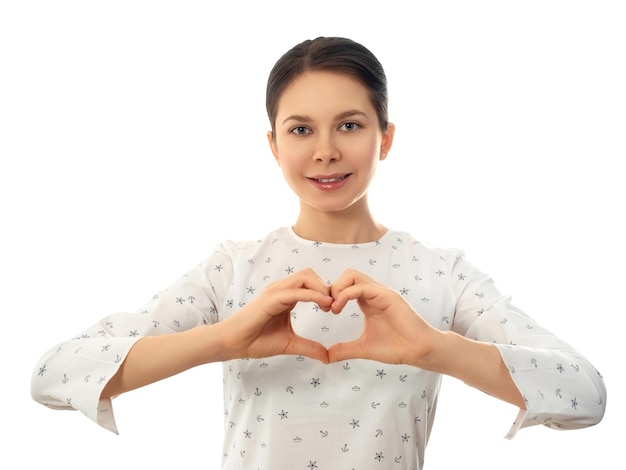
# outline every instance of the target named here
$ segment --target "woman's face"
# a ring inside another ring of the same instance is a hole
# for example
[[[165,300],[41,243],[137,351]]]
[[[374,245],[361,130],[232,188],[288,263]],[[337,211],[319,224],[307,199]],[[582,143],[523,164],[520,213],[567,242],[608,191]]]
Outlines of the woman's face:
[[[268,134],[273,155],[280,166],[287,182],[300,199],[302,209],[310,209],[321,212],[338,212],[353,208],[363,202],[379,161],[385,158],[391,146],[394,128],[391,123],[386,131],[381,131],[376,111],[370,100],[368,90],[359,82],[348,75],[325,71],[314,71],[302,74],[289,85],[279,99],[275,127],[275,135]]]

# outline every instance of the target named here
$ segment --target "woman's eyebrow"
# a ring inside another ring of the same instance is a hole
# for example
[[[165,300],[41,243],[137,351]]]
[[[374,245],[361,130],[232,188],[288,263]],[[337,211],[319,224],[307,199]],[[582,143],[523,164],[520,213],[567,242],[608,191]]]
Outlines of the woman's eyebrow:
[[[357,116],[368,117],[366,113],[357,109],[352,109],[354,110],[349,110],[341,113],[336,116],[336,119],[339,120],[344,119],[350,117]]]
[[[284,124],[289,121],[307,122],[307,123],[312,121],[311,117],[300,115],[292,115],[287,117],[287,118],[283,120],[282,124]]]

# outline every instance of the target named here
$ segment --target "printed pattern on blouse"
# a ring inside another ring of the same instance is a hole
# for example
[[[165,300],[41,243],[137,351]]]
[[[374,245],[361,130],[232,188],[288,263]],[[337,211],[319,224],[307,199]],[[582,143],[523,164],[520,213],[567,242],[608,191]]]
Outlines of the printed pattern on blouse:
[[[520,413],[508,435],[527,425],[542,424],[557,428],[574,428],[595,424],[604,411],[605,391],[599,372],[582,356],[514,306],[496,288],[491,279],[464,259],[462,251],[438,249],[419,242],[404,232],[388,231],[379,241],[351,246],[308,241],[297,237],[290,228],[282,228],[256,242],[223,242],[205,261],[158,294],[136,313],[112,314],[77,337],[50,350],[39,362],[32,379],[33,398],[50,407],[77,409],[116,433],[111,401],[99,401],[100,392],[136,340],[147,335],[166,334],[224,320],[257,296],[268,284],[309,267],[330,285],[347,268],[355,268],[399,292],[427,322],[442,330],[451,330],[474,339],[496,344],[526,402],[528,410]],[[223,470],[243,468],[305,470],[373,468],[421,469],[425,447],[433,422],[441,376],[414,367],[361,360],[353,360],[327,365],[303,356],[279,356],[257,360],[246,358],[223,363],[224,429]],[[359,337],[365,318],[354,300],[339,315],[323,312],[313,303],[298,303],[291,313],[291,322],[296,333],[328,346]]]

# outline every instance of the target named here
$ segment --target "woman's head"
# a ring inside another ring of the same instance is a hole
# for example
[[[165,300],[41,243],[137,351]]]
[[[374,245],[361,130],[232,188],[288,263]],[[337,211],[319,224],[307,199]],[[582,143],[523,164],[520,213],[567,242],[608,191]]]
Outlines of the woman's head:
[[[368,91],[373,105],[376,110],[381,130],[385,131],[388,124],[388,105],[387,82],[383,67],[375,56],[366,48],[360,44],[350,39],[338,37],[320,37],[313,40],[307,40],[297,45],[284,54],[276,63],[270,73],[267,84],[266,97],[266,107],[273,134],[275,130],[275,122],[279,101],[285,89],[299,76],[305,72],[314,71],[329,71],[348,75],[360,82]]]

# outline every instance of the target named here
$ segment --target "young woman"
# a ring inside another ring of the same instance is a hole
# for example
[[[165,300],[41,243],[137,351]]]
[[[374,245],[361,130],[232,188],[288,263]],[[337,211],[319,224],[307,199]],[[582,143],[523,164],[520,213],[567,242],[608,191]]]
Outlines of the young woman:
[[[222,242],[206,260],[134,313],[110,315],[73,339],[53,347],[37,364],[32,379],[32,396],[38,401],[53,408],[78,409],[106,428],[116,432],[111,398],[206,363],[223,361],[225,417],[223,469],[324,469],[389,467],[407,469],[422,468],[442,374],[453,376],[520,409],[509,435],[523,427],[540,424],[565,430],[598,424],[604,413],[606,393],[600,373],[581,355],[515,307],[497,289],[490,278],[464,259],[462,252],[425,245],[408,234],[380,225],[368,207],[368,189],[379,161],[386,159],[394,139],[394,126],[388,122],[386,78],[380,62],[364,46],[344,38],[319,38],[297,45],[280,58],[272,70],[267,84],[267,108],[271,129],[267,137],[275,159],[301,204],[296,222],[253,242]]]

